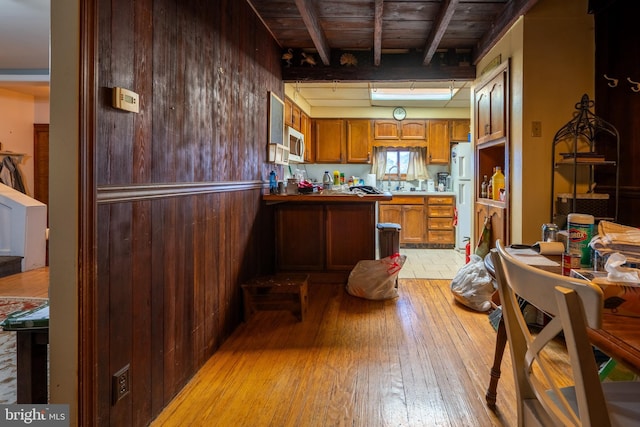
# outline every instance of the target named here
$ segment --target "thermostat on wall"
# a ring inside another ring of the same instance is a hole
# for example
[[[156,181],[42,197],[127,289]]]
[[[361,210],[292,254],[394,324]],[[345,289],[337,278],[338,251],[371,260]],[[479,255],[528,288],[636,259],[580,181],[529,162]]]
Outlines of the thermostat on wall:
[[[112,88],[112,106],[115,108],[124,110],[136,113],[139,113],[139,95],[132,91],[123,88],[117,87]]]

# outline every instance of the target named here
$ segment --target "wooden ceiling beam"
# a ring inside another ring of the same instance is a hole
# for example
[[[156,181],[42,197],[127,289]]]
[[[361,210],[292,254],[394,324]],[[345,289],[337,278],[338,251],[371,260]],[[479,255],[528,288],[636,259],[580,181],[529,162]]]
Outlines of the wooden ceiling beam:
[[[282,77],[284,82],[317,82],[338,81],[342,82],[369,81],[446,81],[450,80],[463,81],[473,81],[476,77],[475,66],[434,66],[391,64],[386,58],[382,66],[350,67],[337,66],[327,67],[291,67],[282,69]]]
[[[295,0],[295,2],[317,51],[324,65],[330,65],[330,46],[320,24],[315,4],[310,0]]]
[[[373,49],[374,65],[379,66],[381,62],[381,52],[382,38],[383,6],[384,0],[375,0],[374,19],[374,38]]]
[[[423,65],[428,65],[431,61],[450,22],[452,18],[459,1],[460,0],[445,0],[441,8],[432,30],[428,37],[424,51],[425,52],[423,60]]]
[[[537,0],[510,0],[506,5],[502,12],[492,24],[491,28],[484,34],[477,44],[473,54],[472,62],[475,66],[488,52],[506,33],[513,25],[517,21],[519,17],[527,13],[537,2]]]

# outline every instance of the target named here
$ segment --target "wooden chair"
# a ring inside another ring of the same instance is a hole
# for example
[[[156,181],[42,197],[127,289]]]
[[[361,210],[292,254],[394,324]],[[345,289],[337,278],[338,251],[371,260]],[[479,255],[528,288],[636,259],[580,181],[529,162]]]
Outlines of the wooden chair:
[[[567,277],[541,270],[518,261],[507,252],[501,242],[496,241],[497,251],[490,254],[494,263],[514,372],[517,394],[518,426],[615,426],[640,425],[640,382],[600,382],[592,347],[587,338],[587,325],[592,328],[600,328],[603,305],[603,295],[600,288],[587,281]],[[552,360],[542,354],[544,348],[561,332],[563,332],[571,364],[574,386],[561,388],[553,374]],[[530,332],[518,303],[517,295],[553,317],[535,336]]]

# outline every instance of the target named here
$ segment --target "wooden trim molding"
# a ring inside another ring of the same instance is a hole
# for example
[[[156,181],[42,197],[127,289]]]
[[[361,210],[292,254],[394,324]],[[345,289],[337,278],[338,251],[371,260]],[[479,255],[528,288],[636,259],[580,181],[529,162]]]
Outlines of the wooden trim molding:
[[[162,198],[183,196],[199,194],[230,192],[246,191],[259,189],[262,190],[264,186],[263,181],[230,181],[226,182],[203,182],[151,184],[115,185],[97,186],[97,203],[100,204],[126,202]]]
[[[78,312],[79,353],[78,358],[78,391],[79,395],[77,423],[84,426],[93,425],[96,421],[98,412],[97,391],[97,343],[100,338],[96,335],[97,327],[97,300],[95,291],[97,255],[96,246],[97,239],[96,224],[95,158],[96,120],[98,66],[97,53],[97,9],[96,0],[80,1],[80,68],[79,145],[79,227]]]

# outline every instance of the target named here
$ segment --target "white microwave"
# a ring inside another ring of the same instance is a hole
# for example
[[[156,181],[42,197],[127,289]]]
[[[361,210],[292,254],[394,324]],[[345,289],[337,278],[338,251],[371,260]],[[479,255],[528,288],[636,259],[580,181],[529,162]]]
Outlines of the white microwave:
[[[305,150],[304,135],[300,132],[289,126],[287,126],[285,134],[285,146],[288,146],[289,150],[289,163],[303,163],[304,161]]]

